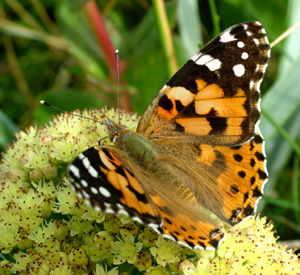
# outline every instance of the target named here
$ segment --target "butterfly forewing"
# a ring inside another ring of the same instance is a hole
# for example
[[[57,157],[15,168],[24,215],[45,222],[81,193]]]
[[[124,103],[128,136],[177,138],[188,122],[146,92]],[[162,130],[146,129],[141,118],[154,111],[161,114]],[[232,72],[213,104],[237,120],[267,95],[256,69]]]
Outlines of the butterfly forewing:
[[[265,71],[270,54],[270,47],[264,30],[259,22],[250,22],[234,26],[226,30],[205,46],[188,61],[166,84],[145,112],[140,121],[137,131],[148,135],[150,139],[159,136],[173,136],[177,138],[188,139],[197,143],[220,144],[233,145],[245,142],[254,136],[255,128],[260,117],[258,103],[260,96],[259,88]]]
[[[159,213],[149,197],[144,191],[144,189],[128,169],[126,169],[116,155],[121,159],[123,156],[122,152],[111,146],[104,147],[93,147],[80,154],[68,168],[68,174],[71,182],[74,186],[79,196],[85,200],[86,204],[91,205],[96,209],[107,213],[122,214],[128,215],[143,223],[148,224],[161,225],[162,220]]]
[[[263,187],[267,179],[266,162],[263,139],[258,128],[260,113],[260,86],[270,54],[270,47],[263,27],[257,22],[249,22],[234,26],[226,30],[206,45],[187,62],[165,85],[151,103],[140,120],[137,131],[124,134],[116,133],[112,129],[124,128],[107,121],[110,140],[115,141],[115,146],[96,146],[80,154],[68,168],[69,177],[79,196],[97,210],[109,213],[128,215],[137,221],[150,226],[163,235],[191,248],[217,248],[224,236],[220,222],[234,225],[255,212],[257,203],[263,192]],[[132,140],[140,141],[139,148]]]

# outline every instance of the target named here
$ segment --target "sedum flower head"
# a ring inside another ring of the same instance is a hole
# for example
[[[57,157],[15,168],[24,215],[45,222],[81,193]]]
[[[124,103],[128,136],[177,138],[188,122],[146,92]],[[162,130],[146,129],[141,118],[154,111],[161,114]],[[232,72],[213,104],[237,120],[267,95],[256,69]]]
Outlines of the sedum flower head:
[[[141,250],[143,245],[139,242],[135,242],[135,239],[133,235],[129,232],[125,230],[121,230],[120,233],[121,237],[119,241],[114,242],[111,246],[112,250],[112,252],[115,256],[114,260],[114,264],[117,265],[121,264],[127,261],[129,264],[133,264],[136,261],[138,254]]]
[[[108,270],[106,265],[105,268],[102,266],[98,264],[96,266],[96,269],[94,273],[96,275],[119,275],[119,268],[117,267],[114,268],[109,271]]]
[[[180,245],[170,240],[166,240],[161,236],[159,236],[157,241],[156,242],[156,247],[152,247],[151,246],[150,251],[152,255],[156,260],[158,264],[164,267],[168,264],[171,264],[179,262],[179,258],[177,254],[180,250]]]
[[[57,275],[80,274],[101,274],[115,275],[126,272],[156,275],[160,274],[179,273],[186,275],[195,274],[272,274],[275,269],[278,274],[300,274],[300,264],[294,252],[277,243],[272,230],[272,224],[267,222],[265,218],[251,218],[232,228],[226,232],[226,239],[217,251],[192,251],[158,235],[151,229],[134,222],[130,218],[123,215],[116,216],[98,212],[84,204],[71,189],[70,183],[65,174],[66,168],[79,153],[92,146],[98,145],[98,140],[108,136],[104,124],[64,114],[54,118],[47,126],[41,128],[31,127],[17,134],[17,139],[3,155],[0,165],[0,247],[1,253],[0,274],[46,274]],[[104,109],[83,111],[82,115],[102,121],[106,118],[118,122],[118,114],[113,110]],[[134,115],[121,112],[121,123],[132,129],[136,129],[138,119]]]
[[[193,263],[189,261],[185,261],[181,263],[181,270],[184,275],[209,274],[295,274],[299,274],[300,270],[300,265],[298,257],[294,254],[292,250],[287,251],[285,247],[276,243],[276,238],[274,235],[272,223],[268,223],[266,218],[251,217],[227,231],[226,238],[217,251],[198,251],[197,256],[198,260]],[[275,269],[277,273],[273,273]]]

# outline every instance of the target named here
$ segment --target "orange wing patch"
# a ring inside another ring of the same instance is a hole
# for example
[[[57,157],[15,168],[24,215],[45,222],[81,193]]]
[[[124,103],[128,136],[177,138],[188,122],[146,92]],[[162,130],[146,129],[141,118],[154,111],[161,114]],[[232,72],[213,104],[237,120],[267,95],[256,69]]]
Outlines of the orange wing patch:
[[[196,135],[208,135],[212,129],[212,128],[209,121],[205,118],[179,118],[181,119],[176,119],[176,123],[182,127],[184,128],[185,133],[188,133]]]
[[[110,158],[109,160],[103,151],[104,150],[100,150],[98,151],[99,157],[102,161],[104,165],[107,169],[108,170],[115,170],[115,166],[120,166],[121,164],[121,162],[112,154],[110,154]],[[100,168],[102,168],[101,166]]]
[[[115,156],[112,152],[108,152],[104,153],[103,149],[99,149],[99,155],[100,159],[104,165],[100,165],[99,168],[106,176],[108,181],[115,190],[119,191],[122,195],[119,200],[120,204],[122,204],[126,209],[129,208],[136,212],[141,216],[151,216],[155,217],[159,216],[156,207],[151,204],[143,188],[140,184],[136,179],[127,169],[123,168],[121,163]],[[140,198],[144,198],[143,200]]]
[[[210,99],[214,99],[223,98],[224,96],[224,92],[222,88],[218,85],[216,84],[212,84],[208,86],[206,84],[203,80],[196,80],[197,85],[198,89],[199,92],[197,94],[195,98],[195,101],[205,100]]]
[[[162,105],[158,106],[157,112],[159,116],[166,120],[170,120],[178,115],[182,108],[190,104],[194,100],[195,96],[192,92],[183,87],[178,86],[174,87],[170,87],[166,86],[162,89],[161,93],[165,93],[162,99],[161,100],[161,104]]]
[[[205,82],[201,80],[196,80],[197,86],[199,90],[195,97],[194,112],[201,117],[197,117],[185,118],[184,117],[176,119],[176,123],[183,127],[184,131],[187,133],[195,135],[210,135],[216,128],[216,133],[213,135],[217,135],[218,129],[223,129],[220,133],[226,136],[233,136],[232,139],[233,143],[243,132],[242,126],[244,119],[248,117],[247,111],[244,105],[247,99],[243,90],[239,89],[234,97],[229,98],[225,97],[225,94],[222,88],[216,84],[212,84],[207,86]]]
[[[209,115],[209,114],[213,108],[219,117],[243,117],[247,116],[247,113],[243,105],[246,101],[246,97],[239,97],[235,98],[225,98],[200,100],[196,100],[195,105],[195,110],[198,115]]]
[[[201,136],[205,140],[211,137],[211,144],[234,144],[240,142],[244,142],[252,136],[255,124],[258,118],[257,107],[257,103],[250,100],[243,89],[239,88],[229,97],[219,84],[209,84],[201,79],[195,79],[195,85],[193,89],[189,90],[181,86],[173,86],[175,87],[165,86],[160,92],[160,96],[156,112],[157,120],[154,120],[154,124],[148,127],[146,134],[157,132],[153,136],[160,135],[171,131],[170,125],[173,125],[172,131],[176,131],[194,136]],[[253,117],[249,120],[249,112],[253,112]],[[164,123],[173,119],[173,124]],[[138,129],[138,133],[145,131]]]
[[[207,84],[204,80],[200,79],[197,78],[195,81],[197,86],[197,90],[200,91],[206,87],[207,85]]]
[[[205,222],[196,217],[191,218],[189,215],[185,215],[181,213],[174,214],[172,210],[166,205],[161,197],[155,196],[151,196],[151,198],[158,207],[161,216],[163,220],[163,224],[161,228],[157,228],[160,233],[165,235],[165,237],[170,238],[178,242],[182,245],[189,247],[207,249],[216,249],[220,244],[224,236],[224,234],[221,229],[215,226],[211,223],[209,221]]]
[[[256,210],[256,206],[263,192],[263,187],[268,177],[266,169],[266,158],[263,149],[263,140],[258,132],[252,141],[241,146],[231,147],[215,146],[215,150],[219,151],[225,159],[226,166],[224,172],[223,171],[217,179],[218,188],[223,197],[224,203],[223,208],[226,216],[228,217],[229,223],[233,225],[239,222],[246,217],[253,214]]]
[[[204,153],[203,153],[198,156],[196,156],[197,162],[200,162],[205,164],[209,166],[212,166],[214,161],[215,161],[215,153],[214,149],[211,145],[203,144],[199,146],[201,152],[206,152]]]

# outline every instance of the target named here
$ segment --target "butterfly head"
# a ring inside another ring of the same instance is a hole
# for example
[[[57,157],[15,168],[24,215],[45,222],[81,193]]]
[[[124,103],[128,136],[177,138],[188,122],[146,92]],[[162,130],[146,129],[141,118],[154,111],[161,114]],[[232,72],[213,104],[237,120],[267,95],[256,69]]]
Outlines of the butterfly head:
[[[125,126],[121,124],[117,124],[113,122],[113,121],[108,118],[105,120],[105,124],[107,128],[108,136],[111,142],[112,142],[115,144],[117,144],[121,137],[123,137],[125,133],[129,131],[129,129]]]

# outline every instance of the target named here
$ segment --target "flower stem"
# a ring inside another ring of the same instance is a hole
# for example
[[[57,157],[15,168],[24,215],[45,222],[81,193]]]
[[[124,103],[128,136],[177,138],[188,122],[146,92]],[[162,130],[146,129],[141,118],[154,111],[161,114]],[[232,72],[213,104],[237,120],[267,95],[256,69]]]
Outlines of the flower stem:
[[[164,5],[164,2],[161,0],[153,0],[154,11],[157,21],[158,28],[159,34],[163,49],[167,62],[168,74],[171,76],[177,71],[178,67],[177,61],[175,56],[175,52],[173,44],[171,32],[167,17],[166,12]]]

